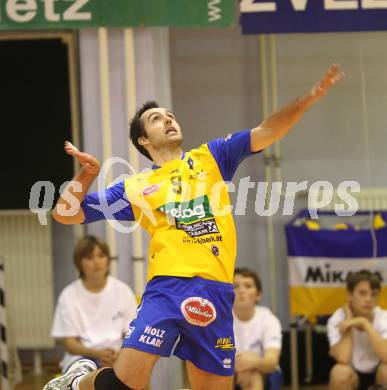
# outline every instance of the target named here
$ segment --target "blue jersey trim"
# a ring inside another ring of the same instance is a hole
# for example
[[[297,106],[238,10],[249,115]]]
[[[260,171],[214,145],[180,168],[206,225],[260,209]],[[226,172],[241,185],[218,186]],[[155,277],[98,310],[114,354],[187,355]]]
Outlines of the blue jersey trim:
[[[240,163],[247,157],[254,154],[251,150],[251,129],[242,131],[231,134],[225,138],[216,139],[207,143],[209,149],[217,163],[223,178],[226,181],[231,181]]]
[[[81,204],[85,217],[84,223],[90,223],[101,220],[113,219],[118,220],[135,221],[133,210],[129,202],[126,197],[124,183],[123,181],[101,192],[96,192],[85,195],[83,202]]]

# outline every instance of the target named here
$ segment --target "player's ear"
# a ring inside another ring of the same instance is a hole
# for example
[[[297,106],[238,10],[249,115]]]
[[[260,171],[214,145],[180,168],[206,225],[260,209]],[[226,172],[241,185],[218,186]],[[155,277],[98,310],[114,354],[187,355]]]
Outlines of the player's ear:
[[[142,136],[138,138],[138,141],[139,145],[144,146],[150,145],[149,144],[149,139],[147,137],[143,136]]]

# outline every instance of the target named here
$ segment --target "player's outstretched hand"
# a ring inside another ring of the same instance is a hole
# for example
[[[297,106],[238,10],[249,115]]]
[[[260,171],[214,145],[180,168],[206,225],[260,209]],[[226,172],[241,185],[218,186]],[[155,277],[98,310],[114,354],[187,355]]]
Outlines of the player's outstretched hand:
[[[334,63],[329,68],[322,78],[314,85],[310,92],[310,96],[313,100],[315,102],[325,96],[330,89],[341,81],[345,78],[345,74],[342,70],[340,64]]]
[[[76,158],[79,162],[84,168],[87,172],[94,175],[99,173],[100,169],[100,163],[96,158],[89,154],[79,151],[73,144],[68,141],[65,141],[64,150],[65,148],[66,153]]]

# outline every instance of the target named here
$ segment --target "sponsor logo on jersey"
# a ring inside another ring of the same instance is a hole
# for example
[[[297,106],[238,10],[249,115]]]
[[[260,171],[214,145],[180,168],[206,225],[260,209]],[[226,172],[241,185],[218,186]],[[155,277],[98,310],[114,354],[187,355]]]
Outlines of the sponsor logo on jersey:
[[[188,223],[195,222],[199,220],[214,217],[210,208],[209,201],[207,196],[197,198],[193,199],[187,202],[171,202],[164,205],[158,208],[157,210],[162,212],[169,216],[173,217],[177,222],[182,223]]]
[[[193,238],[203,236],[203,235],[214,234],[219,233],[219,231],[215,221],[215,219],[209,219],[211,220],[200,221],[189,224],[184,224],[176,223],[176,225],[177,229],[181,229],[185,231],[189,236]]]
[[[177,202],[169,203],[158,208],[157,210],[164,213],[175,221],[176,227],[178,229],[184,230],[189,236],[193,238],[205,235],[220,233],[210,207],[208,197],[206,196],[190,200],[192,201],[179,203]]]
[[[143,196],[148,196],[160,190],[160,185],[156,184],[153,185],[146,188],[142,191]]]
[[[219,247],[215,245],[212,245],[211,248],[211,250],[214,256],[219,256],[220,250],[219,252]]]
[[[197,326],[207,326],[217,318],[216,310],[213,304],[209,300],[199,297],[189,297],[182,302],[181,306],[181,310],[184,317],[190,324]]]

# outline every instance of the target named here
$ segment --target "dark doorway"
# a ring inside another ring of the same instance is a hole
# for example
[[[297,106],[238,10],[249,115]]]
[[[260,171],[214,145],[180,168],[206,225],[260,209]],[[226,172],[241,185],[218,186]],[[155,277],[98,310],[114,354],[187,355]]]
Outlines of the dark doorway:
[[[73,172],[73,162],[63,151],[64,140],[72,140],[68,47],[60,38],[54,39],[0,40],[0,102],[1,112],[0,119],[1,127],[0,209],[28,209],[30,191],[33,184],[38,181],[49,181],[54,184],[57,196],[60,185],[71,177]]]

